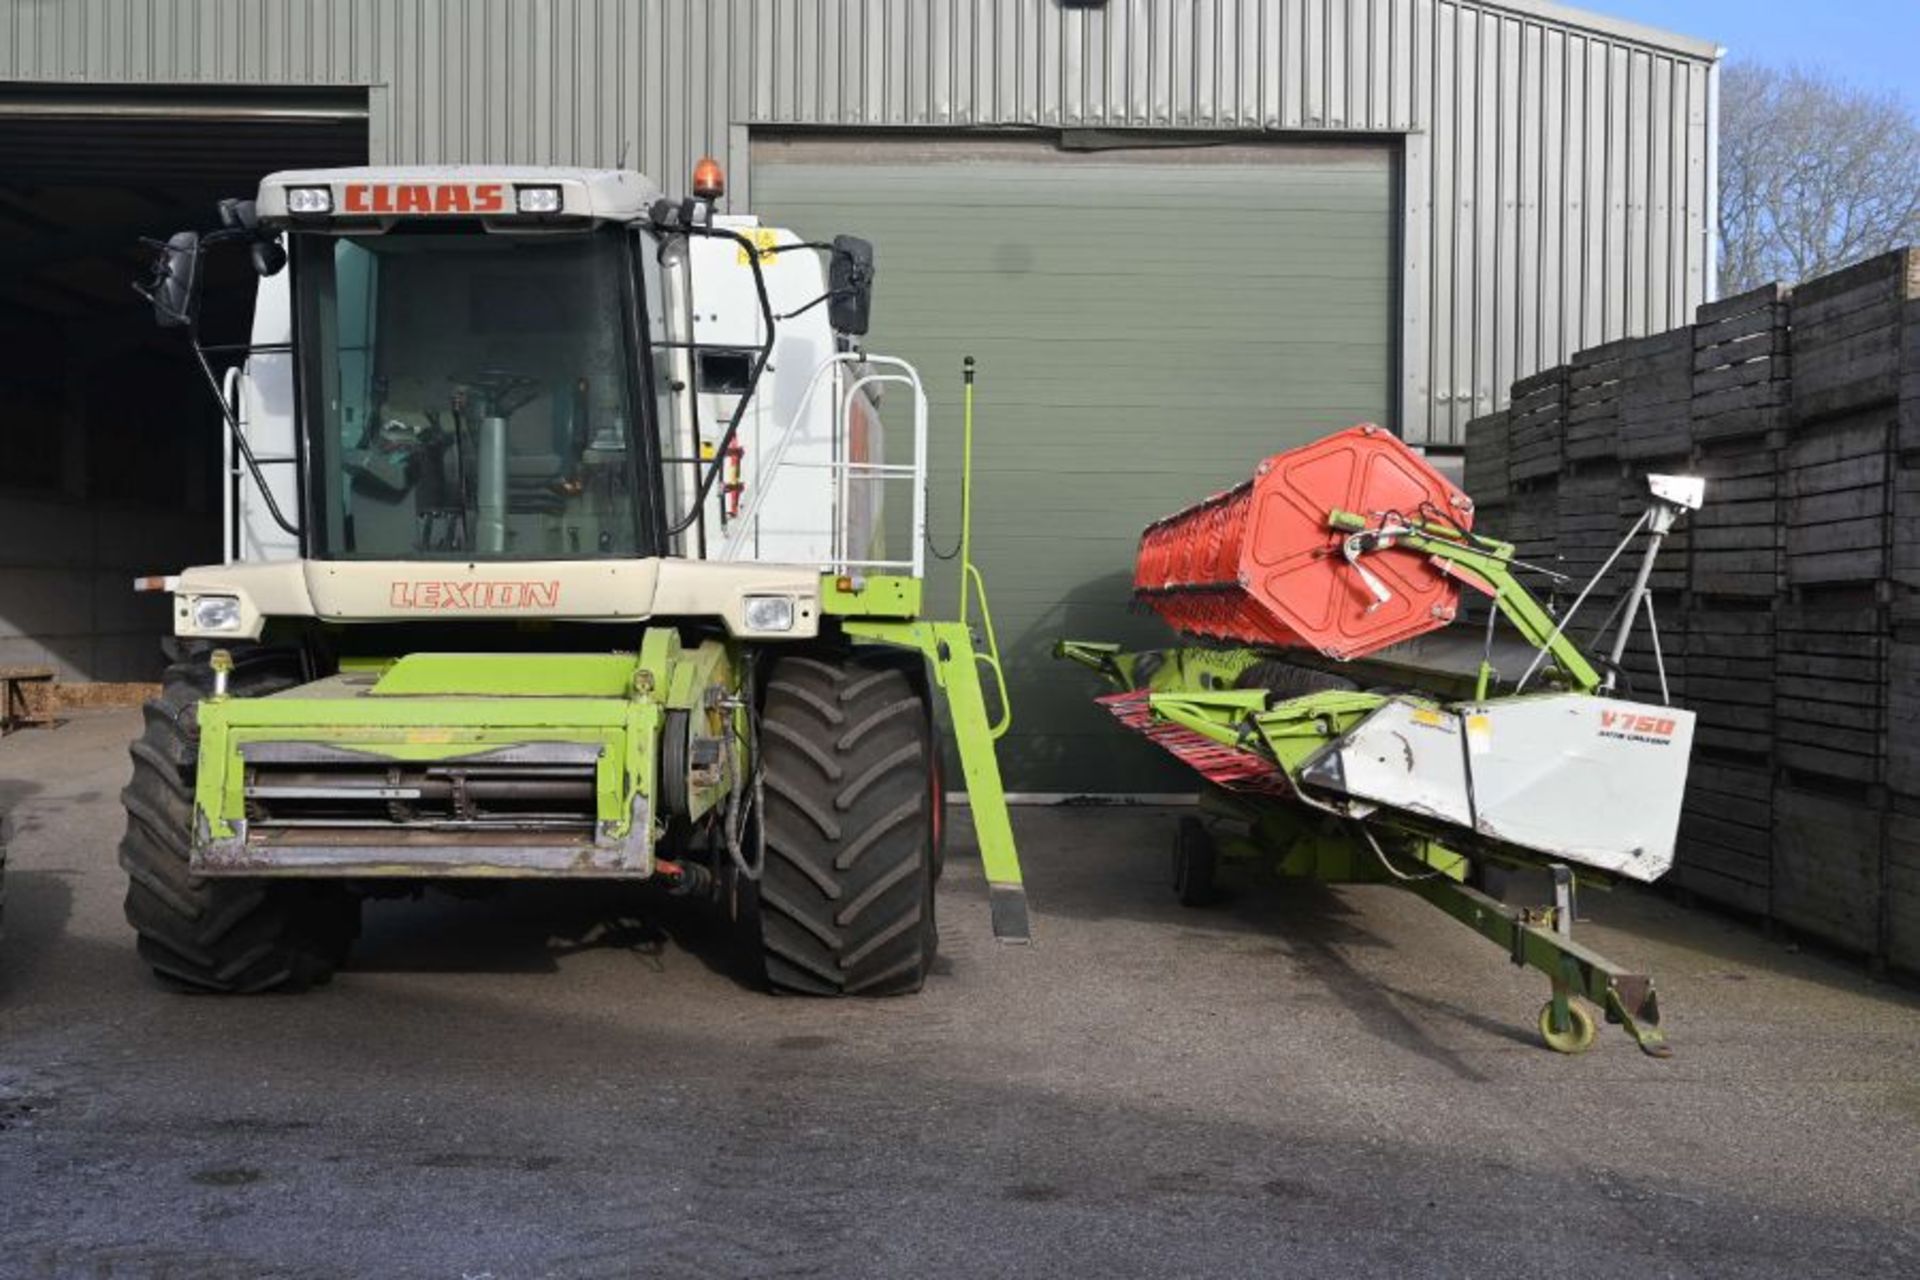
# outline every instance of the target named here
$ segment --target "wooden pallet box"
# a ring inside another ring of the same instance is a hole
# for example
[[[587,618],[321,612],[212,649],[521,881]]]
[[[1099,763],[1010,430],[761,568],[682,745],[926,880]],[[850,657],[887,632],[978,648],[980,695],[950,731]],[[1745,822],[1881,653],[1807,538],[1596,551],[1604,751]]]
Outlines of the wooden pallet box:
[[[1790,586],[1809,586],[1870,582],[1886,577],[1891,567],[1892,478],[1895,468],[1894,437],[1898,416],[1896,407],[1886,406],[1823,422],[1817,428],[1799,427],[1785,449],[1786,514],[1786,575]]]
[[[1713,902],[1757,915],[1767,914],[1771,904],[1772,866],[1773,779],[1770,765],[1763,760],[1722,756],[1696,746],[1683,807],[1675,867],[1669,874],[1670,882]]]
[[[1556,494],[1556,539],[1554,547],[1558,568],[1573,579],[1571,586],[1576,592],[1587,584],[1622,537],[1618,510],[1625,480],[1618,462],[1570,465],[1560,476]],[[1625,592],[1617,572],[1594,593],[1600,597],[1616,597]]]
[[[1884,782],[1892,792],[1920,801],[1920,630],[1893,634],[1886,642]]]
[[[1576,353],[1569,364],[1566,418],[1563,453],[1567,462],[1598,462],[1618,458],[1625,361],[1635,340],[1623,339]]]
[[[1906,593],[1920,592],[1920,455],[1901,457],[1889,463],[1890,500],[1892,509],[1889,555],[1889,578]]]
[[[1687,661],[1687,705],[1697,713],[1696,747],[1709,752],[1736,753],[1746,758],[1770,759],[1774,746],[1774,719],[1776,644],[1774,612],[1770,605],[1750,608],[1715,608],[1695,600],[1685,614]]]
[[[1879,953],[1883,879],[1881,872],[1884,817],[1881,807],[1858,796],[1782,785],[1774,790],[1771,851],[1772,913],[1781,922],[1850,952],[1870,956]]]
[[[1920,254],[1904,248],[1796,287],[1791,303],[1793,379],[1792,402],[1796,424],[1804,424],[1899,402],[1902,387],[1907,305],[1920,296]]]
[[[1776,616],[1774,702],[1776,757],[1782,765],[1805,774],[1858,785],[1873,785],[1882,782],[1888,645],[1884,610],[1854,602],[1803,601],[1782,607]]]
[[[1777,282],[1752,291],[1699,307],[1693,329],[1693,380],[1690,406],[1691,434],[1697,444],[1749,438],[1786,430],[1790,423],[1791,401],[1790,290]]]
[[[1504,506],[1504,526],[1485,526],[1490,534],[1514,545],[1516,558],[1535,565],[1551,568],[1556,563],[1557,527],[1558,520],[1557,485],[1536,483],[1528,486],[1514,488]]]
[[[1691,447],[1690,410],[1694,378],[1692,365],[1694,336],[1689,326],[1635,340],[1621,362],[1622,392],[1620,397],[1618,457],[1633,462],[1686,454]]]
[[[1503,502],[1510,491],[1510,413],[1503,410],[1473,419],[1465,426],[1465,454],[1463,468],[1463,486],[1478,507]]]
[[[1742,440],[1716,440],[1701,446],[1690,470],[1707,481],[1705,506],[1687,518],[1691,551],[1688,566],[1688,590],[1698,595],[1726,599],[1771,600],[1783,589],[1785,541],[1782,468],[1778,433]]]
[[[1514,482],[1542,480],[1556,475],[1562,466],[1567,411],[1568,367],[1562,364],[1512,384],[1509,409],[1509,478]]]

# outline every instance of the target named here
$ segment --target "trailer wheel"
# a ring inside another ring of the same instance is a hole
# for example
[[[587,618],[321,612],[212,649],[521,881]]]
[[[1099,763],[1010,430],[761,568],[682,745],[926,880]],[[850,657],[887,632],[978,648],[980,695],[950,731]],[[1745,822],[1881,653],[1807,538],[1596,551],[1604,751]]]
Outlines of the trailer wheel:
[[[1554,1015],[1552,1000],[1542,1006],[1537,1021],[1541,1037],[1548,1048],[1565,1055],[1579,1055],[1590,1049],[1596,1039],[1597,1027],[1592,1015],[1581,1005],[1569,998],[1567,1005],[1569,1017],[1567,1030],[1558,1031],[1553,1027]]]
[[[138,952],[166,984],[191,991],[238,993],[303,989],[325,982],[345,957],[359,929],[359,902],[340,886],[326,882],[205,879],[189,873],[194,785],[198,754],[198,705],[212,693],[211,646],[191,642],[172,649],[160,696],[144,706],[144,732],[132,743],[133,775],[122,796],[129,822],[118,856],[130,879],[124,912],[138,936]],[[228,692],[241,697],[261,696],[301,683],[299,654],[278,647],[229,645],[234,662]]]
[[[844,657],[786,656],[770,668],[759,725],[764,779],[765,866],[758,884],[747,884],[745,921],[757,931],[762,972],[769,986],[778,991],[826,996],[906,994],[922,987],[937,949],[933,891],[936,819],[928,770],[935,748],[927,700],[896,655],[856,652]]]

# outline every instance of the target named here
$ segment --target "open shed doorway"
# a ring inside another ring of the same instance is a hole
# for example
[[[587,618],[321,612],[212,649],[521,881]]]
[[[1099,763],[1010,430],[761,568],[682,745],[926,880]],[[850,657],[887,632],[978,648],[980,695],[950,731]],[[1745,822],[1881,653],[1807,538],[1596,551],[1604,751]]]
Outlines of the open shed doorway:
[[[177,91],[145,86],[40,89],[0,85],[0,666],[49,666],[64,680],[148,680],[156,677],[170,620],[166,600],[132,593],[130,578],[217,559],[221,543],[220,416],[180,334],[158,329],[131,285],[148,271],[144,238],[215,227],[220,198],[253,196],[261,176],[274,170],[367,163],[368,139],[366,92]],[[255,284],[237,254],[207,277],[204,329],[211,336],[245,336]]]

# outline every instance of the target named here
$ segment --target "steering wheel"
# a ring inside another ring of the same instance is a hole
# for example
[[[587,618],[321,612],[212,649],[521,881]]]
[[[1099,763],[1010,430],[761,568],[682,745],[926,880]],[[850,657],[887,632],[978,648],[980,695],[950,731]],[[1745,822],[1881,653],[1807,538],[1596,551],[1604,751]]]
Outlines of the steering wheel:
[[[448,380],[460,391],[479,398],[486,415],[506,418],[532,402],[545,384],[544,379],[503,369],[485,369],[471,374],[451,375]]]

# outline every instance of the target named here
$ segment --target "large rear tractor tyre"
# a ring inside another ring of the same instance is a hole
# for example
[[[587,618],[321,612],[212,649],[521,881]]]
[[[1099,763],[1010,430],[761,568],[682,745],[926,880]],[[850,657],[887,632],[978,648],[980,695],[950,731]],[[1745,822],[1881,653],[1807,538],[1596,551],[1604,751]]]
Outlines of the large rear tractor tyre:
[[[138,951],[165,983],[191,991],[238,993],[305,989],[328,981],[349,950],[359,928],[359,901],[337,884],[313,881],[204,879],[189,873],[199,706],[212,692],[211,646],[189,643],[174,649],[159,697],[145,704],[143,733],[132,745],[133,775],[122,796],[129,823],[118,854],[130,881],[124,911],[138,938]],[[234,645],[229,693],[238,697],[264,696],[302,682],[298,653],[265,646]]]
[[[825,996],[885,996],[916,992],[924,984],[938,948],[933,894],[937,812],[933,797],[937,754],[926,696],[897,654],[857,652],[843,656],[782,656],[769,671],[760,723],[764,786],[765,865],[758,885],[748,885],[747,924],[756,929],[765,980],[776,991]]]

